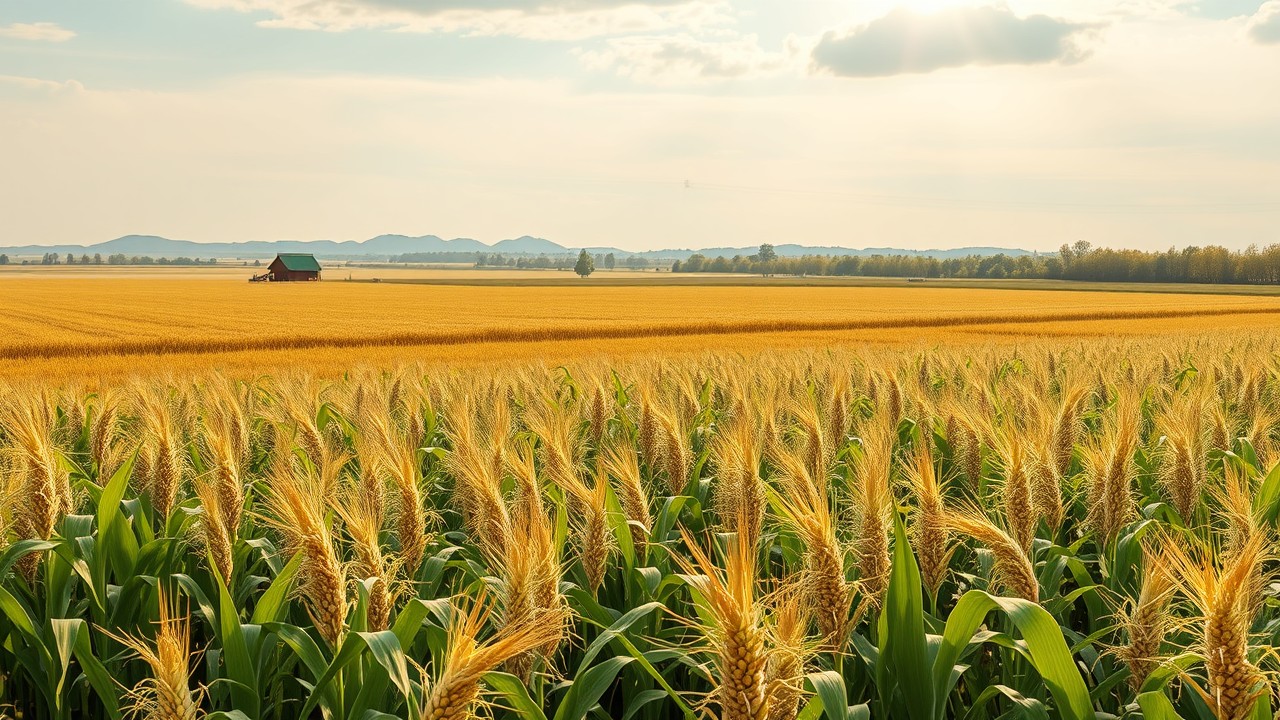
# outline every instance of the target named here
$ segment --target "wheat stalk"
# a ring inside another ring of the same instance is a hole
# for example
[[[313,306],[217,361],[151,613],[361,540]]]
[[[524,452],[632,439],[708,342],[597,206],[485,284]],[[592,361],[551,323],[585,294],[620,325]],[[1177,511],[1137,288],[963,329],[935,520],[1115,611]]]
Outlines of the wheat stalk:
[[[717,470],[717,481],[713,502],[721,523],[726,532],[738,532],[744,534],[748,544],[755,545],[759,540],[764,513],[764,485],[759,473],[761,458],[761,436],[753,421],[744,415],[737,415],[723,424],[712,445],[712,454]],[[738,526],[740,520],[747,524]]]
[[[652,524],[648,495],[642,479],[637,452],[629,446],[616,443],[603,448],[603,466],[608,476],[613,478],[619,500],[628,522],[633,544],[639,554],[643,552]]]
[[[485,641],[480,636],[493,609],[483,595],[466,611],[455,610],[448,632],[447,650],[422,704],[419,716],[422,720],[469,720],[476,717],[475,708],[481,696],[483,676],[512,658],[559,639],[564,630],[559,624],[540,622],[535,617],[529,621],[506,626]]]
[[[853,593],[845,575],[844,558],[845,552],[836,535],[836,526],[829,499],[811,476],[803,455],[782,447],[772,455],[777,469],[777,478],[781,491],[775,499],[780,518],[801,538],[804,545],[804,567],[803,584],[827,648],[837,652],[844,647]]]
[[[1231,558],[1224,558],[1219,566],[1207,555],[1195,557],[1174,540],[1167,541],[1168,556],[1179,585],[1202,615],[1201,653],[1205,661],[1207,688],[1191,682],[1219,720],[1242,720],[1249,717],[1258,699],[1271,691],[1266,678],[1248,658],[1249,634],[1257,604],[1254,594],[1256,586],[1252,579],[1268,557],[1266,535],[1254,534]]]
[[[950,542],[946,519],[944,484],[940,479],[927,444],[922,444],[918,449],[914,461],[906,468],[905,477],[917,501],[911,524],[911,540],[917,555],[922,579],[931,596],[936,599],[939,591],[950,572],[949,567],[955,548]]]
[[[9,444],[3,451],[16,475],[16,489],[13,495],[12,525],[18,539],[48,540],[54,535],[57,525],[70,510],[70,489],[68,476],[59,460],[59,455],[54,443],[54,421],[49,409],[49,399],[41,393],[17,393],[6,397],[0,397],[0,425]],[[16,565],[30,583],[34,581],[43,553],[32,552],[23,556]]]
[[[891,425],[886,416],[881,416],[863,432],[862,451],[855,459],[853,469],[853,497],[858,514],[858,521],[855,528],[854,549],[857,557],[858,585],[869,607],[879,607],[884,592],[887,588],[891,567],[889,537],[892,525],[891,514],[895,511],[890,479],[893,449],[896,439],[896,425]]]
[[[159,619],[154,643],[130,635],[106,633],[133,651],[148,665],[152,676],[139,684],[128,693],[133,702],[133,713],[154,720],[196,720],[204,715],[200,708],[202,692],[193,692],[190,687],[191,661],[189,616],[176,617],[162,588],[159,592]]]
[[[814,649],[806,637],[811,613],[804,591],[793,582],[774,593],[767,605],[769,611],[766,626],[769,655],[766,665],[765,679],[768,710],[766,720],[796,720],[804,693],[805,672]]]
[[[1175,583],[1167,560],[1158,555],[1153,555],[1148,552],[1145,557],[1142,580],[1138,598],[1121,618],[1129,643],[1117,649],[1117,654],[1126,664],[1130,671],[1129,684],[1134,691],[1139,690],[1151,673],[1160,664],[1161,650],[1165,636],[1173,628],[1173,620],[1169,609]]]
[[[766,681],[766,630],[761,621],[761,608],[755,596],[756,575],[754,547],[749,546],[741,535],[735,534],[730,538],[724,570],[719,569],[705,551],[682,528],[682,534],[692,559],[676,558],[689,574],[688,582],[701,593],[714,620],[712,626],[702,628],[713,648],[718,685],[711,696],[721,709],[721,720],[763,720],[767,717],[769,696]]]
[[[1010,533],[993,523],[979,509],[971,508],[964,511],[947,513],[946,518],[947,527],[953,532],[971,537],[986,546],[991,552],[994,559],[993,584],[1010,592],[1015,596],[1034,602],[1039,602],[1039,587],[1031,559],[1024,548]]]
[[[326,502],[316,470],[308,464],[300,466],[284,454],[278,454],[269,475],[264,501],[268,514],[264,519],[278,531],[282,538],[287,552],[302,555],[302,564],[298,573],[298,591],[314,624],[325,642],[336,649],[344,628],[347,607],[344,573],[325,520]]]

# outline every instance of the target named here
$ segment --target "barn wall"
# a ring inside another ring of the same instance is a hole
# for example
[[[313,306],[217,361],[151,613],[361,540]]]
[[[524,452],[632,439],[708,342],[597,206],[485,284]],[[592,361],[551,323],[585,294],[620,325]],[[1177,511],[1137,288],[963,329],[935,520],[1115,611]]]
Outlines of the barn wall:
[[[282,269],[278,271],[273,271],[273,276],[276,281],[304,281],[319,280],[318,273],[302,271],[291,271]]]

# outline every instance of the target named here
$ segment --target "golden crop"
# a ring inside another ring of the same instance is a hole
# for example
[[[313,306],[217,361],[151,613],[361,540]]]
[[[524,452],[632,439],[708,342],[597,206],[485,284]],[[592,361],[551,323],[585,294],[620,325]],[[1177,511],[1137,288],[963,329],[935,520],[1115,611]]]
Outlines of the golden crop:
[[[1271,582],[1280,499],[1280,337],[1242,332],[1129,339],[1025,339],[1015,344],[769,350],[465,368],[415,365],[361,369],[329,381],[298,372],[240,380],[217,374],[103,384],[93,393],[21,383],[0,389],[0,705],[21,717],[123,717],[130,709],[167,720],[213,713],[246,718],[554,718],[621,717],[638,708],[650,718],[942,718],[1018,714],[1085,720],[1106,716],[1270,718],[1280,619]],[[935,327],[898,307],[885,333]],[[1123,322],[1233,318],[1169,313]],[[1080,308],[1091,317],[1151,308]],[[1106,327],[1101,319],[1050,322]]]
[[[299,366],[332,376],[358,364],[388,365],[415,361],[461,363],[538,358],[555,362],[592,355],[626,356],[649,352],[699,352],[712,349],[796,348],[857,343],[927,343],[1035,337],[1152,334],[1214,329],[1267,327],[1280,317],[1280,299],[1232,296],[903,287],[708,287],[684,286],[570,287],[378,284],[329,280],[314,284],[253,284],[225,279],[121,278],[70,277],[57,275],[2,277],[6,301],[0,305],[0,376],[90,380],[171,371],[190,373],[216,368],[238,377]]]

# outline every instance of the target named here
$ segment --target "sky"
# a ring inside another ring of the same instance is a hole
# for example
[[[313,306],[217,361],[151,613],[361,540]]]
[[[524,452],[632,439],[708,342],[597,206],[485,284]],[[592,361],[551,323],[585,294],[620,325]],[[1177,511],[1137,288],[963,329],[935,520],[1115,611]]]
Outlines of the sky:
[[[385,233],[499,240],[529,234],[571,247],[608,245],[634,250],[776,243],[924,249],[982,245],[1047,250],[1082,239],[1101,246],[1157,249],[1214,243],[1236,248],[1280,242],[1280,0],[150,0],[0,0],[0,245],[95,243],[130,233],[199,241],[362,239]]]

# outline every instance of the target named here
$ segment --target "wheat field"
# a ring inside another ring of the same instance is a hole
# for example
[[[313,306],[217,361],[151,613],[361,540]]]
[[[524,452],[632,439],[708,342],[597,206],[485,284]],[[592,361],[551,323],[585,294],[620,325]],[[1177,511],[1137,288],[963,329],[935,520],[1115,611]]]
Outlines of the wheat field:
[[[464,364],[534,358],[559,362],[601,354],[632,357],[651,352],[692,352],[886,343],[986,342],[1029,337],[1096,337],[1270,327],[1280,314],[1280,298],[1205,295],[899,287],[711,287],[647,285],[600,287],[399,284],[328,281],[312,284],[250,284],[241,280],[144,277],[137,270],[127,277],[78,276],[65,272],[0,277],[7,301],[0,308],[0,377],[116,381],[136,374],[197,373],[214,368],[239,378],[299,367],[332,377],[360,364],[386,366],[409,362]]]
[[[1176,334],[1134,338],[1062,337],[910,347],[893,344],[579,359],[562,367],[532,360],[466,367],[413,364],[358,369],[329,380],[301,370],[244,379],[216,373],[140,378],[95,387],[12,381],[0,393],[0,712],[23,718],[391,718],[711,718],[770,720],[876,718],[1272,718],[1280,612],[1272,579],[1280,504],[1280,339],[1272,333],[1183,331]],[[1105,326],[1096,319],[1045,324]]]

